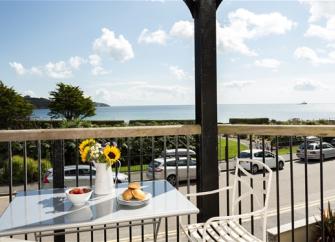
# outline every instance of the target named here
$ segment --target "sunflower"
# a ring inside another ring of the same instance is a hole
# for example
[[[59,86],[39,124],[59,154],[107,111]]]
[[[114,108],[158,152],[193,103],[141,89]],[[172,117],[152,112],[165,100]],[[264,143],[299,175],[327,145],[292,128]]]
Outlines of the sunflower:
[[[87,157],[90,151],[90,147],[88,146],[87,145],[81,153],[80,151],[81,156],[81,160],[84,162],[88,161],[87,160]]]
[[[97,142],[93,139],[87,139],[83,141],[82,142],[79,147],[79,148],[81,154],[85,149],[86,147],[90,147],[96,143]]]
[[[90,147],[96,143],[97,142],[93,139],[88,139],[86,140],[85,140],[80,144],[79,149],[82,161],[84,162],[87,161],[87,156],[90,150]]]
[[[121,154],[120,150],[117,147],[108,145],[104,148],[103,153],[108,164],[108,165],[112,165],[117,161],[119,160]]]

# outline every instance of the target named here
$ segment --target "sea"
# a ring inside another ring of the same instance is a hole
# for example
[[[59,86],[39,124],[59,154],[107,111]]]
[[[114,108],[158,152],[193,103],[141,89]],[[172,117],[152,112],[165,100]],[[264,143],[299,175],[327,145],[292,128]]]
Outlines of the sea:
[[[283,121],[295,118],[306,120],[315,120],[324,119],[335,120],[335,103],[321,104],[218,104],[218,122],[228,123],[230,118],[268,118]],[[96,107],[96,115],[86,119],[88,120],[123,120],[127,122],[130,120],[195,120],[195,105],[157,105],[155,106],[122,106],[100,107]],[[31,117],[36,120],[49,120],[48,109],[35,109]]]

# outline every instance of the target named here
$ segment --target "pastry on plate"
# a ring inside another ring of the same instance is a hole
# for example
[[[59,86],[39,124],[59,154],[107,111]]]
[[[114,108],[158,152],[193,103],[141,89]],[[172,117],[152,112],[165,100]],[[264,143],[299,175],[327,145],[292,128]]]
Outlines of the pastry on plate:
[[[132,191],[129,189],[128,189],[124,191],[122,195],[123,199],[127,201],[131,200],[133,197]]]
[[[142,190],[138,189],[135,189],[131,191],[134,198],[141,201],[145,200],[146,196],[146,195]]]
[[[130,189],[140,189],[141,187],[139,183],[137,182],[133,182],[129,184],[128,187]]]

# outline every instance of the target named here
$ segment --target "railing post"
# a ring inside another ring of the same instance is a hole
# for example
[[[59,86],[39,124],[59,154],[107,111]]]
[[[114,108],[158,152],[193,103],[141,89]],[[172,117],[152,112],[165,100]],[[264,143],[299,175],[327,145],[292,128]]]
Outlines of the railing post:
[[[216,10],[221,1],[213,0],[184,0],[189,8],[194,19],[195,56],[195,79],[196,113],[196,123],[201,125],[201,134],[199,138],[199,145],[197,151],[197,191],[207,191],[217,189],[219,185],[218,156],[218,147],[217,136],[218,132],[217,123],[217,86],[216,53]],[[198,222],[204,221],[211,217],[219,216],[219,194],[212,194],[214,195],[199,197],[197,199],[197,205],[200,211],[198,215]]]
[[[51,160],[53,168],[53,188],[64,188],[64,167],[65,163],[64,154],[64,140],[54,140],[53,142],[52,140]],[[57,242],[65,242],[65,235],[55,235],[54,237],[54,241]],[[55,233],[59,232],[63,232],[63,230],[57,230],[59,231],[55,231]]]

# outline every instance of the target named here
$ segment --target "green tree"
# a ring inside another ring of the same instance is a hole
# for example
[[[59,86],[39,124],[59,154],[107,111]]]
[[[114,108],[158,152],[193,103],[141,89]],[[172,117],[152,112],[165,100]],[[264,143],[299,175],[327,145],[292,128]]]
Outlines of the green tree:
[[[90,97],[85,97],[83,91],[77,86],[68,85],[63,83],[58,83],[55,91],[50,92],[50,101],[49,108],[50,110],[49,115],[53,118],[65,118],[66,120],[70,120],[81,119],[95,115],[95,106],[93,102]]]
[[[0,129],[4,129],[11,128],[15,127],[16,121],[24,120],[29,118],[32,113],[33,109],[33,105],[25,100],[25,99],[12,88],[8,87],[0,80]]]

